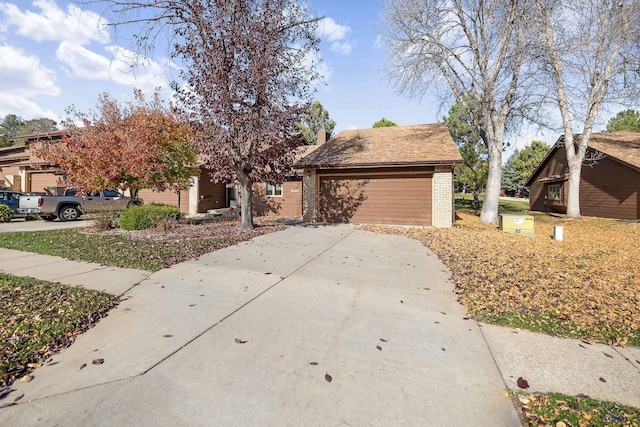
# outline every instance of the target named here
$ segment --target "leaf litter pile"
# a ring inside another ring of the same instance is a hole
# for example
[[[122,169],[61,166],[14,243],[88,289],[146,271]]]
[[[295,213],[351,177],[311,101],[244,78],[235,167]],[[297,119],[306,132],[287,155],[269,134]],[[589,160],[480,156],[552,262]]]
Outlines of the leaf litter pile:
[[[0,312],[0,387],[6,387],[47,361],[53,355],[72,344],[76,336],[93,327],[118,301],[117,297],[81,288],[71,287],[30,278],[22,278],[0,273],[0,304],[3,308]]]
[[[469,213],[459,212],[455,227],[449,229],[366,226],[368,230],[402,235],[419,240],[429,247],[452,271],[460,301],[477,320],[498,324],[619,345],[640,345],[640,224],[604,219],[567,220],[546,215],[535,215],[535,237],[500,232],[494,225],[481,224],[477,216]],[[551,238],[554,225],[564,226],[564,241],[556,241]]]

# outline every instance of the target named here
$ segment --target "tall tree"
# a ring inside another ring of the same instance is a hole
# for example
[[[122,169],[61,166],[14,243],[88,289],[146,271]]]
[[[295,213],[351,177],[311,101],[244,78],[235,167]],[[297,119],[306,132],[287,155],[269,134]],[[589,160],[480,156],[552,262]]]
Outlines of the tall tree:
[[[519,90],[523,81],[523,65],[527,49],[526,24],[528,20],[528,2],[521,0],[476,1],[472,0],[385,0],[383,16],[383,38],[386,43],[391,63],[388,73],[400,92],[417,97],[422,97],[428,89],[437,89],[443,81],[448,90],[446,94],[450,99],[451,94],[468,108],[471,121],[488,147],[489,164],[488,179],[481,217],[483,223],[497,223],[502,169],[502,154],[506,132],[510,126],[515,126],[526,105],[524,96],[526,90]],[[471,100],[477,107],[469,108],[467,100]]]
[[[331,138],[333,134],[336,122],[329,117],[329,113],[322,105],[319,101],[314,101],[308,112],[302,116],[302,120],[299,125],[299,129],[303,136],[305,141],[309,145],[316,145],[317,143],[318,132],[323,129],[327,134],[327,139]]]
[[[10,139],[18,135],[24,124],[24,120],[20,117],[14,114],[9,114],[4,117],[0,123],[0,147],[5,147],[11,145]]]
[[[580,218],[580,180],[582,167],[588,152],[588,142],[592,134],[595,121],[603,104],[638,97],[640,61],[638,38],[640,31],[640,2],[635,0],[538,0],[535,3],[539,9],[532,24],[541,36],[539,58],[543,59],[550,84],[549,92],[560,113],[564,135],[564,143],[569,169],[567,207],[567,218]]]
[[[116,16],[115,24],[135,24],[140,49],[148,49],[157,34],[169,32],[173,58],[182,60],[181,83],[175,82],[173,86],[178,93],[179,104],[185,113],[194,132],[196,147],[203,155],[214,181],[237,182],[242,200],[240,229],[253,229],[253,219],[251,189],[254,181],[281,183],[292,169],[295,158],[294,148],[303,143],[296,133],[302,116],[309,111],[311,96],[319,76],[313,64],[309,67],[309,59],[314,59],[319,45],[317,30],[319,18],[311,16],[306,6],[297,0],[107,0]]]
[[[460,152],[463,159],[463,163],[455,166],[455,180],[456,186],[472,192],[474,197],[474,208],[478,210],[480,206],[479,199],[479,192],[483,189],[486,184],[488,171],[487,150],[486,146],[481,138],[477,128],[472,125],[469,112],[463,103],[458,101],[450,108],[449,115],[442,118]],[[473,105],[471,100],[467,100],[467,105]]]
[[[620,131],[640,131],[640,112],[633,110],[628,110],[620,111],[616,116],[611,118],[608,122],[606,128],[607,132]]]
[[[22,127],[19,133],[22,135],[38,134],[43,133],[52,132],[57,130],[57,122],[51,119],[47,118],[38,118],[36,119],[31,119],[24,122]]]
[[[172,108],[162,101],[157,90],[152,101],[147,101],[141,91],[134,90],[134,100],[122,105],[105,93],[100,96],[96,110],[85,114],[71,106],[63,123],[67,134],[61,142],[49,142],[45,139],[41,140],[43,146],[35,153],[56,166],[66,173],[69,184],[87,192],[109,188],[130,189],[135,196],[140,189],[149,188],[157,191],[172,190],[177,192],[188,188],[194,175],[198,175],[197,154],[188,141],[191,135],[189,127],[181,121]]]
[[[507,160],[504,166],[503,175],[503,187],[507,190],[512,192],[519,197],[526,193],[525,183],[540,164],[551,148],[549,145],[541,141],[535,140],[521,150],[516,150]]]
[[[374,123],[372,127],[374,128],[389,127],[394,127],[398,125],[394,122],[383,117],[379,120]]]

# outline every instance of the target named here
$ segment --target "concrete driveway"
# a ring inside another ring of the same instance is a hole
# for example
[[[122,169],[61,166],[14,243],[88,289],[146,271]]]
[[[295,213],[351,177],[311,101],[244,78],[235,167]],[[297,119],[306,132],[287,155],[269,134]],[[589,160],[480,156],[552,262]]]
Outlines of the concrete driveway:
[[[5,232],[21,232],[38,231],[62,229],[85,227],[92,225],[92,221],[81,219],[77,221],[63,222],[57,220],[53,221],[35,220],[31,221],[27,221],[24,219],[19,218],[7,223],[0,223],[0,233]]]
[[[504,392],[505,386],[477,323],[467,319],[456,299],[447,269],[426,247],[410,239],[361,231],[349,226],[295,226],[157,272],[125,294],[127,299],[91,330],[79,337],[75,344],[35,371],[33,382],[16,382],[14,396],[24,395],[18,405],[0,410],[0,425],[77,426],[94,425],[175,426],[521,426],[514,407]],[[104,359],[104,364],[92,364],[94,359]]]

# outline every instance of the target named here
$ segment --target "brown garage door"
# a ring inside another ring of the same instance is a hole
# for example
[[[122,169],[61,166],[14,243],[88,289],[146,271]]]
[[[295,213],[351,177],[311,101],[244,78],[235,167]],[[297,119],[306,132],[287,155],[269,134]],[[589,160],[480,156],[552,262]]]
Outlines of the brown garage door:
[[[30,189],[27,191],[36,192],[44,192],[46,187],[55,187],[58,181],[58,177],[52,173],[41,172],[43,173],[29,173],[30,183]]]
[[[399,175],[392,176],[368,176],[364,177],[340,176],[320,177],[319,186],[319,222],[340,222],[415,225],[432,225],[432,189],[431,176]]]

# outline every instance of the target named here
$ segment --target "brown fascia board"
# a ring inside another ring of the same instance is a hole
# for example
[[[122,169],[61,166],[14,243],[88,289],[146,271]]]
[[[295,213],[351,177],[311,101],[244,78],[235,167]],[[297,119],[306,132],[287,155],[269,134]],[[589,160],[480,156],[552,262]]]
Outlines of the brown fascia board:
[[[424,166],[447,165],[461,164],[462,160],[458,159],[454,160],[443,160],[433,161],[411,162],[395,162],[373,163],[335,164],[297,164],[293,167],[300,169],[347,169],[354,168],[358,169],[365,168],[378,168],[410,166]]]

